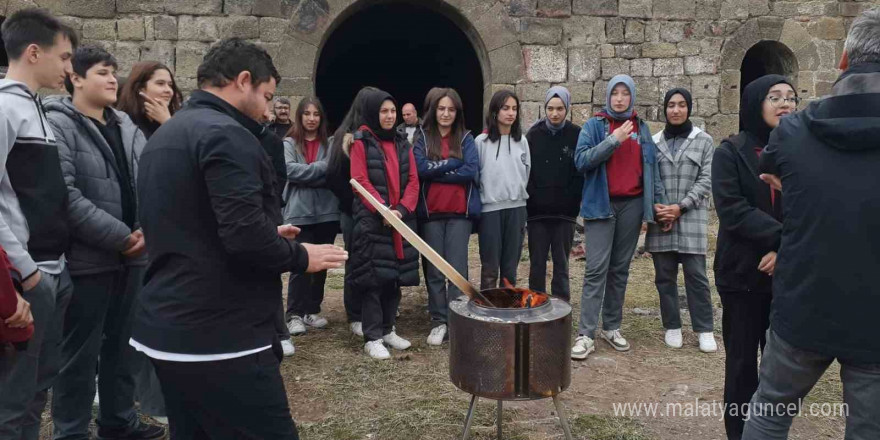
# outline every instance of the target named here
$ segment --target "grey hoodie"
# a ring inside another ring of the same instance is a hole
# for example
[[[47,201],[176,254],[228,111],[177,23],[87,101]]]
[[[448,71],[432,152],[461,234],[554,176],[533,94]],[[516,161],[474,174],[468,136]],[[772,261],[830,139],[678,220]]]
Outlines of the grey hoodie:
[[[509,135],[502,135],[497,143],[490,141],[487,133],[482,133],[475,140],[480,159],[480,194],[483,205],[482,212],[488,212],[526,206],[528,197],[527,188],[531,166],[530,149],[525,135],[518,141],[513,140]]]
[[[284,222],[298,226],[310,225],[328,222],[338,222],[340,218],[339,201],[327,185],[326,179],[329,154],[327,145],[321,145],[316,159],[313,163],[308,164],[302,152],[294,143],[293,138],[284,138],[284,147],[287,176],[284,197],[286,203],[283,209]]]
[[[69,238],[66,212],[68,204],[67,190],[62,175],[59,156],[54,135],[46,120],[39,96],[31,92],[24,83],[3,78],[0,82],[0,243],[6,251],[12,263],[25,278],[32,275],[38,268],[48,273],[59,274],[64,268],[64,253],[68,246]]]
[[[74,106],[70,97],[53,96],[45,100],[46,115],[57,140],[63,173],[69,196],[68,218],[71,232],[71,245],[67,255],[71,275],[82,275],[117,270],[124,265],[146,265],[145,255],[135,259],[126,259],[120,254],[126,247],[131,230],[123,221],[122,193],[121,185],[130,185],[133,193],[137,177],[139,157],[146,143],[146,137],[126,113],[111,109],[118,122],[131,180],[127,182],[121,180],[113,150],[93,122]]]

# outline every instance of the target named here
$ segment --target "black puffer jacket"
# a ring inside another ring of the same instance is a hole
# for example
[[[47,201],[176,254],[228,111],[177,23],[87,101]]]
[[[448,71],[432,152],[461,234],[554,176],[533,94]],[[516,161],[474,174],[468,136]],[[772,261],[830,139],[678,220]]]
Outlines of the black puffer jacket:
[[[358,287],[375,287],[385,283],[396,281],[402,286],[413,286],[419,284],[419,253],[405,240],[403,241],[404,259],[399,260],[394,249],[392,234],[393,229],[384,225],[381,214],[370,212],[359,197],[354,197],[353,206],[354,225],[352,234],[353,240],[350,257],[352,271],[350,280]],[[354,134],[355,141],[361,140],[364,144],[370,181],[385,201],[389,201],[385,161],[381,146],[375,136],[368,132],[359,131]],[[399,135],[394,137],[398,153],[400,181],[400,196],[402,199],[409,180],[411,147],[406,138]],[[416,229],[416,218],[413,212],[406,212],[402,220],[412,229]]]

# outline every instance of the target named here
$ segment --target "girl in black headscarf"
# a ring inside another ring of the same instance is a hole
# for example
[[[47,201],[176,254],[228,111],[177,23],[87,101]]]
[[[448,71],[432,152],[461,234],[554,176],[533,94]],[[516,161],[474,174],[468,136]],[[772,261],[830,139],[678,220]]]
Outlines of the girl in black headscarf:
[[[373,207],[358,195],[353,201],[353,221],[351,256],[351,274],[347,274],[354,288],[361,293],[362,327],[367,355],[376,359],[388,359],[391,355],[382,343],[401,351],[409,347],[411,343],[394,332],[395,318],[401,295],[400,286],[419,284],[418,265],[418,252],[402,239],[401,235],[387,225]],[[418,173],[411,144],[394,129],[397,117],[397,104],[391,95],[379,89],[365,93],[360,112],[361,122],[350,151],[351,176],[373,196],[411,227],[415,228],[415,211],[419,193]]]
[[[744,88],[740,108],[740,133],[724,140],[714,153],[712,168],[712,191],[720,223],[714,267],[716,284],[723,305],[722,332],[726,352],[724,401],[730,409],[725,416],[725,425],[729,439],[741,438],[744,422],[741,409],[748,403],[758,384],[757,350],[763,348],[769,321],[771,297],[771,278],[781,237],[781,193],[773,190],[759,178],[758,169],[759,157],[779,119],[795,110],[798,100],[795,90],[784,76],[766,75],[755,80]]]

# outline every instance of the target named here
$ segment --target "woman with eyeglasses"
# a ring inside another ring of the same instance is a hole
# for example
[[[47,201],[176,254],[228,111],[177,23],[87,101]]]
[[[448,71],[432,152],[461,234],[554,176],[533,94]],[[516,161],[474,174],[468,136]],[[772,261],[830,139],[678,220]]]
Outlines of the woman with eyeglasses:
[[[771,131],[778,126],[781,118],[795,111],[799,100],[796,91],[785,77],[778,75],[766,75],[755,80],[746,86],[741,97],[740,114],[740,133],[724,140],[714,152],[712,166],[712,191],[720,223],[714,267],[715,281],[723,305],[722,331],[726,354],[724,400],[728,411],[725,415],[725,426],[728,439],[741,439],[744,423],[743,410],[758,386],[758,349],[763,350],[769,319],[772,294],[771,285],[782,228],[781,193],[772,189],[759,178],[758,168],[759,158],[769,139]]]

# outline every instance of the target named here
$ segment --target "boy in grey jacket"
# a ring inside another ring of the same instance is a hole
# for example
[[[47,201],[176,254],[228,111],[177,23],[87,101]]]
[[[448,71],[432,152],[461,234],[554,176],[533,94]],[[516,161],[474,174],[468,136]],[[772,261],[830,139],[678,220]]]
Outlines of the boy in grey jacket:
[[[77,39],[75,32],[46,12],[35,9],[25,9],[11,15],[2,25],[2,37],[10,62],[6,79],[0,81],[0,244],[7,252],[12,263],[22,275],[23,301],[30,303],[35,329],[26,351],[0,357],[0,438],[38,440],[42,411],[57,370],[57,354],[64,312],[72,290],[63,255],[68,246],[68,225],[66,219],[68,200],[55,138],[45,119],[40,98],[35,92],[42,88],[60,88],[64,78],[71,68],[70,58]]]
[[[146,259],[144,253],[144,237],[137,224],[137,207],[135,192],[138,159],[146,141],[145,136],[126,114],[109,107],[117,101],[116,59],[103,49],[91,45],[76,49],[73,59],[73,71],[66,85],[72,97],[51,97],[46,104],[47,117],[56,137],[69,198],[69,216],[71,244],[68,254],[70,272],[75,291],[65,316],[60,373],[53,390],[52,408],[55,439],[75,439],[88,437],[92,398],[95,393],[94,373],[97,367],[100,405],[97,421],[99,438],[153,439],[164,436],[164,428],[139,423],[134,404],[135,351],[129,346],[131,310],[141,287]]]

